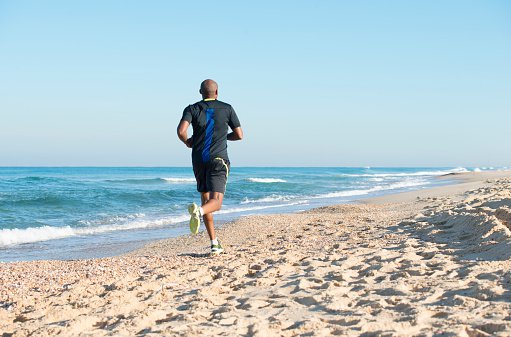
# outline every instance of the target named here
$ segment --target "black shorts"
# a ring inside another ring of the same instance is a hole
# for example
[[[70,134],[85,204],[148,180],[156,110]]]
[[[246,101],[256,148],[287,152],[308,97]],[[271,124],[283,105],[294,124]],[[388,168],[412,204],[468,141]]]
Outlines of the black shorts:
[[[194,173],[197,183],[197,190],[200,192],[219,192],[224,194],[226,189],[227,178],[229,174],[230,166],[230,161],[217,157],[205,163],[199,162],[193,164]]]

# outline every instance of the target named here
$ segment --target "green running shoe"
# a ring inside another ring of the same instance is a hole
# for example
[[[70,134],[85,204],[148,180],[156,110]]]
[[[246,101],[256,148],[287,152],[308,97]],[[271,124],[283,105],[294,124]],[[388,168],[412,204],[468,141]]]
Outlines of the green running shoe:
[[[199,207],[197,204],[193,203],[188,206],[188,211],[191,216],[189,224],[190,230],[192,234],[197,234],[200,226],[200,212]]]
[[[224,252],[224,250],[219,240],[217,245],[211,245],[211,255],[218,255]]]

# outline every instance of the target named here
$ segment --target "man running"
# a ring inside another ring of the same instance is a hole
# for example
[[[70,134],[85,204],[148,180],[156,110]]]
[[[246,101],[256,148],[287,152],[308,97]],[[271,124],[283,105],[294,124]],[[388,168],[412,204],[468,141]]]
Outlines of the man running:
[[[188,148],[192,148],[192,163],[198,191],[201,195],[202,208],[193,203],[187,208],[191,216],[190,223],[190,229],[193,234],[197,234],[200,226],[200,217],[202,216],[211,241],[211,254],[221,254],[224,250],[215,235],[213,213],[221,208],[230,167],[227,151],[227,140],[234,141],[243,139],[243,132],[237,116],[233,108],[228,104],[217,100],[218,94],[218,86],[215,81],[208,79],[202,82],[199,92],[202,96],[202,100],[185,108],[177,130],[178,137]],[[187,130],[191,123],[193,128],[193,136],[188,139]],[[229,126],[232,131],[229,134]]]

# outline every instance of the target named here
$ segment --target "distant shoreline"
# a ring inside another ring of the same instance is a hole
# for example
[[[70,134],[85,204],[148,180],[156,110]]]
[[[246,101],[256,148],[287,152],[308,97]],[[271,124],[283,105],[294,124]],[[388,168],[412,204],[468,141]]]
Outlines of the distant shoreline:
[[[511,176],[511,170],[501,171],[469,172],[447,174],[436,178],[439,179],[454,179],[454,183],[452,184],[435,187],[435,186],[419,190],[402,192],[390,193],[383,196],[376,197],[359,200],[359,202],[364,204],[371,203],[391,203],[410,202],[418,198],[425,198],[433,196],[440,196],[454,194],[467,189],[475,188],[489,179],[496,179],[505,178]]]

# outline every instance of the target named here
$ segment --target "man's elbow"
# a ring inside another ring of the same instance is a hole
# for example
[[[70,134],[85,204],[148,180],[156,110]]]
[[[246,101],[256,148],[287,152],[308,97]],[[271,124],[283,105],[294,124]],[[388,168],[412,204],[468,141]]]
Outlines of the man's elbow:
[[[183,130],[179,125],[177,129],[177,134],[178,138],[182,139],[186,137],[186,130]]]
[[[244,135],[242,129],[238,129],[236,133],[237,137],[237,140],[242,140]]]

